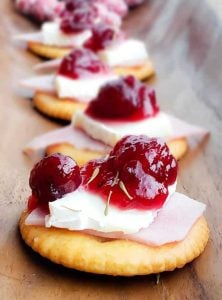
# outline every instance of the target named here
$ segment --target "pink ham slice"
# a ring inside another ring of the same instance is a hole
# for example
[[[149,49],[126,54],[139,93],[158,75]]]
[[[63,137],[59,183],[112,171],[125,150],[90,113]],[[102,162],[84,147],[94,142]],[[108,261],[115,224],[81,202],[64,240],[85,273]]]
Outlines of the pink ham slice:
[[[190,198],[182,194],[175,192],[171,197],[163,209],[159,212],[157,217],[153,223],[146,229],[142,229],[138,234],[128,235],[128,238],[138,242],[156,246],[183,240],[186,236],[196,221],[201,217],[203,213],[206,208],[206,205]]]
[[[57,130],[51,131],[47,133],[35,138],[25,147],[23,151],[27,155],[35,162],[42,158],[44,156],[46,147],[52,144],[58,143],[67,142],[73,145],[79,149],[85,149],[92,150],[100,152],[109,152],[111,147],[105,145],[98,141],[92,139],[81,131],[73,127],[73,125],[69,125]]]
[[[35,42],[44,44],[42,32],[41,31],[37,31],[39,32],[26,33],[15,35],[13,38],[13,40],[23,43],[26,45],[27,42]],[[75,34],[69,36],[69,44],[68,44],[65,46],[70,48],[74,47],[79,47],[79,45],[76,40],[77,39]]]
[[[41,63],[40,63],[34,66],[34,70],[44,71],[51,70],[49,71],[53,70],[57,70],[59,67],[62,61],[62,59],[53,59],[55,60],[51,60]]]
[[[37,208],[35,209],[30,213],[26,219],[26,225],[27,225],[44,226],[45,224],[45,218],[46,214],[45,213],[42,209]]]
[[[173,116],[169,115],[167,115],[172,125],[172,129],[173,129],[172,133],[169,137],[170,140],[183,137],[187,137],[188,138],[194,136],[198,136],[202,137],[208,133],[208,130],[205,129],[199,126],[193,125],[188,123]]]
[[[139,243],[154,246],[159,246],[170,243],[181,241],[186,237],[192,227],[195,223],[202,215],[206,207],[206,205],[190,198],[182,194],[175,192],[170,198],[164,206],[159,212],[153,223],[147,228],[142,229],[137,233],[126,235],[120,232],[104,233],[92,230],[84,230],[85,233],[92,235],[113,239],[125,239],[138,242]],[[27,217],[26,221],[26,225],[40,225],[44,224],[44,219],[45,217],[43,213],[36,209]]]
[[[15,35],[13,38],[15,41],[26,42],[24,43],[31,42],[36,42],[41,43],[43,39],[42,37],[42,33],[39,31],[37,32],[27,33]]]
[[[24,90],[29,90],[33,92],[33,94],[37,91],[45,92],[54,93],[55,91],[54,83],[55,75],[41,75],[43,76],[38,76],[23,80],[22,79],[19,83],[22,88],[24,88]]]

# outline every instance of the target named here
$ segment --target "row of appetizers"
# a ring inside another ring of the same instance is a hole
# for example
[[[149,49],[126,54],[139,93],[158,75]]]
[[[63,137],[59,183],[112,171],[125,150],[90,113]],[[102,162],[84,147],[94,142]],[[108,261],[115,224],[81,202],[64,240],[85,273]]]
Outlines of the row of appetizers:
[[[55,13],[55,18],[50,15],[51,21],[43,23],[40,32],[18,35],[17,39],[27,42],[27,48],[35,54],[54,60],[37,65],[36,69],[46,73],[21,81],[21,85],[30,91],[35,107],[45,115],[70,122],[68,126],[45,134],[35,138],[25,147],[24,152],[34,160],[42,159],[36,163],[31,172],[29,182],[32,193],[28,200],[27,210],[23,212],[20,221],[20,231],[25,242],[37,252],[53,261],[78,270],[102,274],[127,276],[156,273],[181,267],[201,254],[206,246],[209,236],[208,224],[203,216],[205,205],[176,192],[178,165],[177,160],[183,157],[188,150],[190,136],[203,136],[207,133],[205,129],[189,124],[160,110],[154,89],[141,81],[148,78],[155,72],[144,44],[138,40],[129,38],[121,29],[121,19],[113,16],[126,14],[126,6],[123,1],[110,0],[98,1],[65,0],[59,3],[59,12]]]

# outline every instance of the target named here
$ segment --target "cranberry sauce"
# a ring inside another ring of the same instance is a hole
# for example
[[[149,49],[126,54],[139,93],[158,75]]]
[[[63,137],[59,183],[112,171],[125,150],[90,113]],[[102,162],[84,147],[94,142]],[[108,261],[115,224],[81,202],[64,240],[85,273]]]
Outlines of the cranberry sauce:
[[[33,168],[30,174],[29,184],[32,190],[32,195],[29,199],[28,204],[28,210],[30,211],[37,207],[48,208],[48,202],[53,201],[64,196],[66,194],[72,192],[78,188],[81,183],[80,169],[76,162],[69,157],[61,154],[53,154],[47,157],[46,157],[36,164]]]
[[[91,101],[86,111],[88,115],[94,118],[100,119],[104,119],[122,121],[136,121],[155,116],[159,111],[159,107],[157,103],[156,98],[155,91],[151,88],[145,84],[141,82],[132,76],[127,76],[110,82],[101,87],[98,95],[95,99]]]
[[[176,182],[177,172],[177,161],[170,153],[166,144],[160,140],[141,135],[142,136],[127,136],[120,140],[106,158],[91,160],[80,169],[74,160],[67,156],[59,154],[54,154],[44,158],[34,166],[30,174],[29,184],[32,190],[32,194],[28,200],[28,210],[29,212],[38,207],[48,212],[48,203],[57,199],[62,198],[65,194],[73,192],[81,185],[86,191],[94,193],[101,196],[104,202],[122,209],[139,209],[143,210],[160,208],[164,203],[168,195],[168,187]]]
[[[85,42],[84,47],[90,49],[95,52],[97,52],[104,49],[113,43],[113,42],[117,37],[118,36],[116,31],[115,31],[113,27],[110,26],[103,23],[99,23],[101,24],[95,25],[92,29],[92,36]]]
[[[98,56],[91,51],[87,49],[78,49],[74,50],[67,56],[63,59],[58,71],[58,74],[74,79],[76,79],[84,77],[88,77],[92,75],[94,75],[98,73],[106,73],[110,71],[108,67],[98,58]]]
[[[60,29],[66,34],[76,34],[88,29],[91,29],[95,21],[98,17],[98,12],[96,8],[88,1],[72,0],[68,0],[70,1],[66,1],[64,9],[61,14],[61,20]]]
[[[120,140],[112,150],[107,158],[94,160],[89,162],[81,169],[82,183],[85,189],[89,191],[100,195],[104,200],[121,209],[139,209],[143,210],[150,209],[158,209],[163,205],[168,195],[168,186],[175,182],[177,175],[177,160],[171,155],[167,146],[164,142],[154,138],[151,139],[146,136],[127,136]]]

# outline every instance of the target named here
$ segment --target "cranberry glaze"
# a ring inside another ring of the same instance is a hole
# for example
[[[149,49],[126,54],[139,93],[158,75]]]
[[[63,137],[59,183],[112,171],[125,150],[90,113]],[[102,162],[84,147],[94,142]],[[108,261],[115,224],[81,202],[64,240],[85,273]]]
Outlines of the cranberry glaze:
[[[91,101],[85,113],[94,118],[101,119],[115,120],[122,121],[136,121],[155,116],[159,112],[159,108],[156,99],[155,91],[151,88],[145,84],[141,82],[132,76],[127,76],[110,82],[104,85],[100,90],[98,95],[95,99]]]
[[[80,186],[87,191],[101,196],[104,202],[122,209],[138,209],[142,210],[155,209],[162,207],[169,193],[168,187],[176,182],[177,172],[177,162],[174,157],[170,154],[167,145],[163,142],[157,139],[141,135],[142,136],[129,136],[125,137],[118,142],[107,157],[90,161],[86,164],[80,170],[76,162],[69,157],[59,154],[54,154],[45,158],[35,165],[31,172],[29,181],[32,193],[28,201],[28,210],[32,211],[36,206],[48,211],[48,202],[61,198],[66,194],[74,191]]]
[[[72,79],[76,79],[84,77],[88,77],[96,74],[105,73],[109,72],[109,68],[98,58],[98,56],[91,51],[87,49],[76,49],[78,50],[73,50],[70,54],[63,59],[60,65],[58,72],[58,74]]]

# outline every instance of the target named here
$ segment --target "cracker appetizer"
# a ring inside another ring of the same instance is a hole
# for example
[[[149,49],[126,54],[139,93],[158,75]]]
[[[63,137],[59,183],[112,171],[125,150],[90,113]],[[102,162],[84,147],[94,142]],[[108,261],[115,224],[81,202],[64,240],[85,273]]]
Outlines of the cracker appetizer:
[[[152,137],[161,137],[166,141],[174,156],[179,159],[185,154],[188,148],[188,138],[191,136],[198,136],[202,137],[207,133],[204,129],[186,123],[161,111],[157,102],[155,92],[152,88],[131,76],[127,76],[110,82],[101,87],[97,97],[89,103],[88,108],[84,111],[76,111],[73,117],[72,124],[64,128],[50,132],[46,134],[36,138],[27,145],[24,150],[26,154],[30,156],[33,160],[43,157],[45,153],[50,154],[56,152],[62,153],[71,156],[81,165],[93,158],[99,157],[106,154],[115,144],[120,139],[124,136],[134,134],[143,134]]]
[[[32,194],[29,198],[27,209],[22,213],[19,224],[21,235],[26,244],[39,254],[58,264],[82,271],[99,274],[127,276],[143,275],[173,270],[182,267],[197,257],[203,252],[209,238],[209,231],[207,223],[203,215],[205,205],[186,196],[176,192],[177,168],[177,161],[170,153],[166,144],[158,139],[141,136],[127,136],[119,141],[105,158],[90,161],[81,168],[69,157],[58,154],[54,154],[45,158],[34,166],[29,179]]]
[[[103,63],[95,53],[87,49],[75,49],[61,61],[56,74],[39,76],[21,81],[20,85],[24,88],[32,91],[33,104],[39,111],[48,116],[63,120],[70,121],[74,112],[78,109],[84,109],[89,101],[95,97],[96,97],[99,90],[102,85],[114,79],[118,78],[107,65]]]

